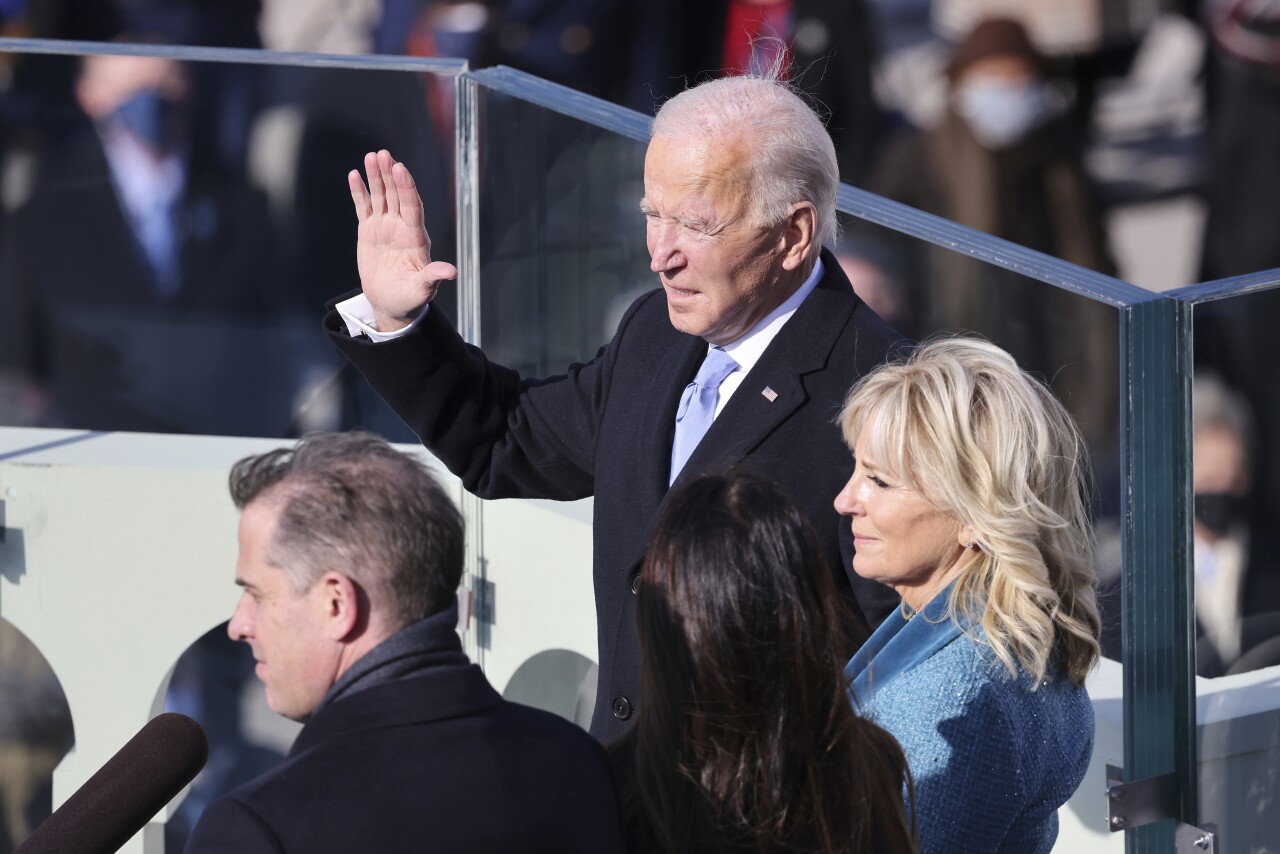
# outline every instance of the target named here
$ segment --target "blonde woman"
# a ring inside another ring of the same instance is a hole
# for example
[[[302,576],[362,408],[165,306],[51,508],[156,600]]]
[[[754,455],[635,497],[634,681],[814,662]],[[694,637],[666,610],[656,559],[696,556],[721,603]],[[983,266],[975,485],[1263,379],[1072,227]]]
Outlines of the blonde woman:
[[[1048,852],[1057,836],[1057,810],[1078,787],[1091,756],[1094,722],[1083,680],[1098,656],[1099,621],[1094,590],[1093,540],[1087,514],[1088,476],[1084,447],[1072,419],[1048,389],[1020,369],[1009,354],[986,341],[958,337],[922,344],[906,362],[883,366],[854,386],[841,416],[843,432],[854,455],[854,473],[834,503],[851,520],[856,552],[852,567],[860,575],[892,586],[902,597],[902,607],[882,624],[845,668],[854,705],[861,713],[893,734],[903,746],[914,780],[921,852]]]

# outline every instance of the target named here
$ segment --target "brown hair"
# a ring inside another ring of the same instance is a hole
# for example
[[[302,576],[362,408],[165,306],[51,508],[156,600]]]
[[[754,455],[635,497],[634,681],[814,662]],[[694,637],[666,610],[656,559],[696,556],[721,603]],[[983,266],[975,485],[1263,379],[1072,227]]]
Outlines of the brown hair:
[[[758,851],[912,851],[912,843],[903,805],[903,788],[909,776],[903,753],[891,735],[853,712],[842,671],[849,644],[842,627],[849,626],[811,525],[785,493],[768,482],[742,474],[708,476],[689,482],[674,496],[661,519],[642,569],[638,608],[644,702],[631,735],[634,788],[658,850],[674,851],[740,848]]]
[[[305,590],[328,569],[337,569],[361,584],[378,607],[401,627],[442,610],[452,602],[461,579],[464,556],[464,526],[460,512],[421,461],[367,432],[308,434],[293,448],[278,449],[238,461],[230,473],[229,488],[236,507],[242,509],[254,501],[279,501],[281,507],[267,559],[287,572],[295,591]]]

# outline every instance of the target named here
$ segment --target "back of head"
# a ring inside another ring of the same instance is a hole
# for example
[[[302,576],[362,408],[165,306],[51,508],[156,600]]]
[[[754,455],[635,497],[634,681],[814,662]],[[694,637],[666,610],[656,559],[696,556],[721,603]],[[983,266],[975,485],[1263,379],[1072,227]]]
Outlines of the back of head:
[[[372,607],[393,630],[447,608],[453,602],[463,569],[464,531],[462,518],[455,505],[418,458],[394,449],[384,440],[366,432],[308,434],[292,449],[279,449],[238,461],[230,475],[230,492],[238,509],[259,501],[278,502],[280,507],[270,553],[271,563],[288,571],[294,591],[306,590],[327,570],[336,570],[361,585]]]
[[[862,436],[871,454],[904,484],[937,507],[953,514],[976,535],[976,550],[957,576],[952,611],[980,623],[994,651],[1012,672],[1019,663],[1039,682],[1051,657],[1058,654],[1071,680],[1080,685],[1098,655],[1099,620],[1095,594],[1094,542],[1087,509],[1090,486],[1086,448],[1070,415],[1044,384],[1024,372],[1009,354],[989,342],[971,338],[943,338],[920,345],[906,361],[884,366],[863,378],[852,391],[842,415],[842,428],[850,448]]]
[[[660,522],[642,570],[638,609],[644,703],[635,727],[635,767],[641,799],[656,834],[670,849],[684,850],[691,827],[712,831],[713,838],[771,851],[785,844],[796,850],[865,850],[872,838],[907,841],[900,794],[905,765],[893,739],[853,713],[841,673],[850,645],[841,628],[848,625],[812,527],[787,495],[771,483],[743,474],[702,477],[687,484],[673,497]]]
[[[706,141],[720,145],[739,138],[750,148],[753,157],[750,202],[758,225],[771,225],[784,220],[793,204],[804,200],[813,204],[817,212],[817,230],[814,254],[819,245],[834,246],[837,237],[836,198],[839,182],[839,169],[832,140],[815,112],[781,79],[781,66],[765,74],[734,76],[708,81],[686,90],[665,102],[655,117],[651,134],[681,141]]]

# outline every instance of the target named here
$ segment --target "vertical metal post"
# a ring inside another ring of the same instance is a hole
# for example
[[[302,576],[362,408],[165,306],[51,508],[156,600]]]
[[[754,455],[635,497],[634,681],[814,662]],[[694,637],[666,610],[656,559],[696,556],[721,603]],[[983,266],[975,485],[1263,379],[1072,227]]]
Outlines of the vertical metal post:
[[[456,202],[459,331],[465,340],[477,347],[481,344],[481,290],[479,239],[479,183],[480,85],[467,73],[462,73],[456,80],[455,198]],[[489,626],[477,616],[479,600],[488,588],[483,542],[483,501],[464,490],[459,506],[467,523],[466,580],[464,585],[471,595],[470,607],[472,618],[468,624],[464,646],[472,661],[483,668],[485,664],[485,651],[489,645]]]
[[[1153,294],[1153,299],[1121,309],[1122,390],[1121,423],[1125,515],[1123,553],[1124,774],[1126,782],[1174,774],[1176,820],[1197,824],[1197,769],[1194,679],[1194,633],[1190,496],[1191,310],[1187,303]],[[1150,854],[1174,850],[1175,821],[1164,821],[1125,831],[1128,854]]]
[[[456,84],[455,197],[457,226],[458,292],[459,332],[465,340],[476,346],[481,346],[481,323],[479,225],[479,181],[480,85],[468,72],[458,76]]]

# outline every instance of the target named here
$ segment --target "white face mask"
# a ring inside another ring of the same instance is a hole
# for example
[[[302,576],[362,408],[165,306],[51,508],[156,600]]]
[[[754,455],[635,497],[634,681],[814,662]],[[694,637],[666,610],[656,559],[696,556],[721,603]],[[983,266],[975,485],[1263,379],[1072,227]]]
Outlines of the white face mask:
[[[964,118],[977,139],[986,148],[995,150],[1004,149],[1024,139],[1028,133],[1041,125],[1057,112],[1058,103],[1048,85],[1039,79],[1017,82],[974,73],[957,88],[954,101],[957,112]]]

